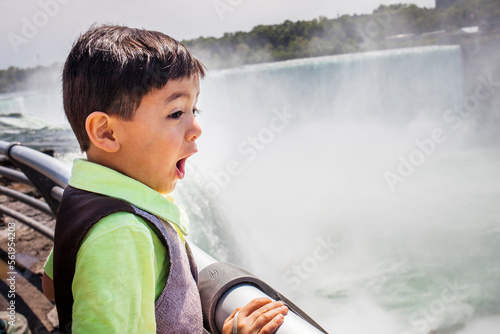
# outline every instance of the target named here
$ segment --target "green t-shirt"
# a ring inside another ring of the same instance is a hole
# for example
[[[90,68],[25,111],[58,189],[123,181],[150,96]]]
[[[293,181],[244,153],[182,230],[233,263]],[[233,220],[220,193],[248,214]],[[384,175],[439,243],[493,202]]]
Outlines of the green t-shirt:
[[[89,230],[82,243],[77,254],[75,273],[72,287],[74,299],[72,328],[75,333],[156,333],[155,312],[154,303],[164,288],[168,274],[169,262],[167,250],[157,235],[141,217],[125,212],[118,212],[103,218]],[[83,160],[75,160],[69,184],[76,188],[121,199],[170,222],[177,230],[181,236],[187,235],[189,225],[185,211],[154,190],[139,182],[109,168]],[[49,277],[53,278],[53,261],[51,252],[44,267],[45,271]]]

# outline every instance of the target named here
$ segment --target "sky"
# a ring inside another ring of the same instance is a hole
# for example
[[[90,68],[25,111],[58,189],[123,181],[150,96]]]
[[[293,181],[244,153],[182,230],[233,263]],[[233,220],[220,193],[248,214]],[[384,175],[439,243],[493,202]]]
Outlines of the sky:
[[[161,31],[179,40],[213,36],[220,37],[226,32],[249,31],[255,26],[261,24],[279,24],[285,21],[309,20],[323,16],[331,18],[346,14],[365,14],[370,13],[381,4],[404,3],[413,3],[420,7],[435,8],[435,0],[394,1],[390,0],[269,0],[145,0],[139,1],[121,0],[0,0],[0,70],[10,66],[25,67],[33,67],[37,65],[49,65],[55,62],[63,62],[67,55],[74,40],[94,23],[110,23]]]

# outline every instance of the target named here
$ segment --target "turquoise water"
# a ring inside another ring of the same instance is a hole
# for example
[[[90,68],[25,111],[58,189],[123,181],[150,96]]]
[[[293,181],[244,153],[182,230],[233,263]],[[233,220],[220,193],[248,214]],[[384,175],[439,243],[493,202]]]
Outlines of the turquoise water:
[[[220,259],[232,261],[261,276],[307,311],[331,333],[421,333],[496,334],[500,325],[500,164],[499,145],[483,125],[498,117],[493,98],[479,102],[493,106],[459,114],[457,109],[468,96],[464,89],[461,49],[452,46],[410,49],[273,63],[211,73],[203,82],[199,106],[204,132],[198,143],[200,152],[190,159],[186,179],[177,186],[176,197],[190,212],[194,241]],[[55,148],[60,158],[69,161],[79,150],[59,110],[47,121],[32,109],[19,112],[10,95],[0,100],[0,139],[17,140],[34,146]]]

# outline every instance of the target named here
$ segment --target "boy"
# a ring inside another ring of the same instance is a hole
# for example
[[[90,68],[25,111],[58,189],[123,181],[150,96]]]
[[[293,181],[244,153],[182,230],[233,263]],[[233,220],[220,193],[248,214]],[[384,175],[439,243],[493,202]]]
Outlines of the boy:
[[[63,96],[65,112],[82,150],[86,152],[87,160],[76,160],[58,212],[53,253],[46,262],[42,288],[50,300],[55,298],[62,333],[202,333],[201,305],[196,283],[196,267],[184,238],[188,230],[185,213],[168,199],[178,180],[184,177],[186,159],[197,152],[196,141],[201,136],[201,129],[195,117],[200,78],[205,74],[204,66],[182,44],[159,32],[116,26],[101,26],[92,28],[80,37],[69,54],[63,70]],[[272,302],[268,299],[256,299],[232,314],[225,322],[223,333],[273,333],[282,323],[288,309],[279,302]]]

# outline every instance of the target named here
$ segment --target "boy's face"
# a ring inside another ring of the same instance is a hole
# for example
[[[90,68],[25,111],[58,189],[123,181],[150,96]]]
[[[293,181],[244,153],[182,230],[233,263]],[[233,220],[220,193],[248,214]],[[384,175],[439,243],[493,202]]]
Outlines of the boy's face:
[[[153,91],[146,95],[135,112],[132,120],[117,120],[120,142],[120,164],[119,171],[143,183],[162,194],[168,194],[174,190],[177,180],[183,178],[185,174],[185,163],[187,158],[197,152],[195,140],[203,133],[195,117],[196,105],[200,89],[198,75],[170,81],[162,89]]]

